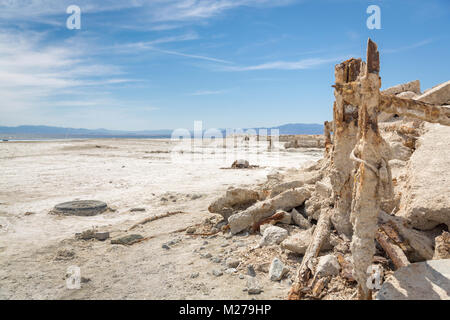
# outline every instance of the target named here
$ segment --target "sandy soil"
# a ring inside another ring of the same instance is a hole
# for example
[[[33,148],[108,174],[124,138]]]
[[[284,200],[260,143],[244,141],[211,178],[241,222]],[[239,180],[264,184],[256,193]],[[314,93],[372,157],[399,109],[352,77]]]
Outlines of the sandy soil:
[[[259,240],[257,235],[246,235],[231,238],[221,233],[215,236],[192,236],[176,230],[205,222],[206,218],[214,217],[216,224],[220,217],[207,212],[208,205],[228,188],[263,183],[269,173],[303,165],[321,157],[322,150],[268,152],[266,147],[245,146],[229,149],[200,145],[193,151],[170,153],[174,146],[172,142],[165,140],[74,140],[38,142],[0,142],[0,236],[0,299],[266,299],[284,298],[290,286],[289,279],[278,282],[269,281],[267,273],[258,272],[257,277],[264,290],[259,296],[248,295],[246,291],[245,264],[241,263],[236,273],[213,276],[214,270],[223,272],[226,268],[223,262],[229,257],[239,257]],[[94,217],[57,216],[48,213],[58,203],[78,199],[94,199],[106,202],[113,210]],[[76,240],[74,234],[92,228],[110,232],[112,238],[134,233],[153,238],[130,246],[112,245],[109,239],[103,242],[95,240]],[[67,289],[65,277],[69,266],[80,266],[83,282],[80,290]],[[183,213],[151,222],[127,233],[128,228],[146,217],[171,211],[182,211]],[[246,158],[259,168],[244,170],[225,170],[234,159]],[[131,208],[145,208],[146,212],[131,212]],[[274,251],[273,256],[286,254]],[[170,249],[162,248],[167,243]]]

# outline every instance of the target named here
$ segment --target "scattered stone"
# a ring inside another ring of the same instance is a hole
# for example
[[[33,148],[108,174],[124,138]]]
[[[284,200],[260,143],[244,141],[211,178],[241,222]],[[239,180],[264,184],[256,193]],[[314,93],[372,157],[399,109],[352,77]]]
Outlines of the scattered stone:
[[[338,275],[340,270],[340,265],[336,256],[332,254],[327,254],[329,255],[321,256],[319,259],[316,269],[316,274],[325,277]]]
[[[110,233],[108,232],[97,232],[94,234],[94,238],[100,241],[104,241],[108,239],[110,237]]]
[[[133,208],[129,211],[132,212],[144,212],[147,210],[144,208]]]
[[[212,274],[217,277],[219,277],[223,275],[223,272],[219,270],[216,270],[216,269],[212,271]]]
[[[260,294],[262,291],[262,289],[256,277],[250,276],[248,276],[247,279],[247,290],[248,294]]]
[[[162,247],[163,249],[170,250],[171,249],[167,244],[163,244]]]
[[[237,271],[237,269],[235,268],[229,268],[225,270],[225,273],[230,274],[236,273]]]
[[[104,241],[110,237],[110,236],[109,232],[96,232],[95,229],[88,229],[90,230],[86,230],[80,233],[76,233],[75,236],[77,239],[86,240],[96,239],[100,241]]]
[[[240,262],[240,260],[236,258],[228,258],[226,261],[226,263],[227,267],[232,268],[237,268],[239,266]]]
[[[111,244],[112,244],[131,245],[145,238],[141,235],[137,234],[132,234],[120,238],[111,240]]]
[[[247,268],[247,274],[251,277],[256,277],[256,273],[254,269],[253,265],[248,265]]]
[[[214,257],[212,260],[212,262],[217,263],[221,263],[222,261],[223,260],[217,257]]]
[[[206,259],[212,258],[212,254],[211,253],[208,253],[200,255],[203,257],[201,258],[208,258]]]
[[[271,226],[267,228],[266,228],[264,232],[263,237],[260,242],[260,245],[263,246],[279,244],[288,237],[288,233],[285,229],[275,226]]]
[[[199,272],[194,272],[196,273],[192,273],[190,276],[191,279],[195,279],[195,278],[199,277]]]
[[[189,234],[194,234],[196,232],[196,228],[194,227],[190,227],[186,229],[186,233]]]
[[[271,264],[269,271],[269,276],[270,280],[275,281],[279,281],[289,272],[289,268],[286,267],[278,258],[274,258]]]
[[[195,194],[191,196],[191,200],[196,200],[202,198],[202,195],[196,194]]]

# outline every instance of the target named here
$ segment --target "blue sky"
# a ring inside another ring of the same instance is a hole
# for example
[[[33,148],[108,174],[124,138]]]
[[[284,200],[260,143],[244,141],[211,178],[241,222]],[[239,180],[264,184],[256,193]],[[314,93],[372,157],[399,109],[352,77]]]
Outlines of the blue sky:
[[[368,36],[377,42],[381,53],[381,75],[384,88],[420,78],[423,90],[450,79],[450,0],[372,0],[145,0],[100,1],[90,0],[0,0],[0,125],[21,125],[25,124],[132,130],[192,128],[194,120],[202,120],[206,128],[273,126],[288,123],[321,123],[332,118],[334,65],[350,57],[365,57],[365,47]],[[81,30],[66,29],[66,8],[73,3],[81,8]],[[381,30],[369,30],[366,25],[368,6],[374,4],[381,7]]]

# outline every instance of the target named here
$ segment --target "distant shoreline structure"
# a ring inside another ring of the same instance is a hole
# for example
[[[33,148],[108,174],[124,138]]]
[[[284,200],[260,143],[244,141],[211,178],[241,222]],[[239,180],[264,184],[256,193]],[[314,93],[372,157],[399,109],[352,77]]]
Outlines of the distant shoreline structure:
[[[170,139],[174,130],[159,130],[137,131],[124,131],[101,129],[80,129],[44,126],[22,126],[12,127],[0,126],[0,139],[12,141],[24,140],[28,141],[47,140],[91,139]],[[266,129],[270,130],[277,129],[280,135],[318,135],[323,134],[323,125],[319,124],[306,124],[299,123],[295,124],[287,124],[275,127],[265,128],[247,128],[241,129],[245,131],[253,129],[253,130]],[[217,129],[222,132],[226,136],[226,129]]]

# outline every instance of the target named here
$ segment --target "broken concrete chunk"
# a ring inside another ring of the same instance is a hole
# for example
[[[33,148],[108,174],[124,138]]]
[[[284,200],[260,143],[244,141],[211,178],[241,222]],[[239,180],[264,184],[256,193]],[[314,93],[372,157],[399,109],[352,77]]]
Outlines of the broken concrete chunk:
[[[271,226],[267,228],[266,228],[264,232],[263,237],[260,242],[260,246],[264,246],[271,245],[279,244],[285,239],[288,237],[288,233],[285,229],[275,226]]]
[[[247,189],[239,188],[232,188],[234,189],[227,190],[225,196],[222,197],[213,202],[208,208],[209,212],[221,214],[225,219],[228,219],[230,215],[234,214],[234,210],[243,209],[247,208],[253,204],[260,199],[260,194],[256,191]]]
[[[290,236],[280,243],[282,248],[301,255],[305,254],[307,248],[312,240],[314,229],[314,227],[307,230],[302,230]],[[328,240],[321,246],[321,251],[326,251],[332,248]]]
[[[291,213],[292,219],[295,224],[300,227],[304,229],[308,229],[312,226],[310,222],[301,214],[294,208]]]
[[[245,210],[239,213],[237,213],[229,217],[229,223],[232,234],[235,234],[270,216],[274,214],[278,209],[289,211],[294,208],[303,204],[310,195],[310,191],[306,188],[303,188],[288,190],[273,198],[262,201],[257,203]]]
[[[440,260],[431,260],[423,262],[410,264],[409,266],[401,268],[385,281],[382,286],[376,297],[377,300],[450,300],[450,259],[444,259]]]
[[[415,98],[415,100],[416,100],[436,105],[441,105],[448,104],[450,101],[450,81],[441,84],[431,89],[426,91],[425,93],[420,96]]]
[[[319,259],[316,269],[316,274],[322,276],[322,277],[333,276],[338,275],[340,271],[340,265],[336,256],[332,254],[327,254],[329,255],[321,256]]]
[[[289,272],[289,268],[286,267],[278,258],[274,258],[270,266],[269,273],[270,280],[275,281],[279,281]]]
[[[389,88],[382,91],[381,93],[387,95],[396,95],[400,93],[409,91],[414,93],[417,94],[421,94],[420,87],[420,83],[419,79],[414,81],[403,84],[400,84]]]
[[[419,146],[411,157],[408,167],[408,172],[406,184],[406,189],[403,193],[400,204],[400,210],[397,214],[407,219],[413,227],[422,230],[430,230],[440,224],[445,224],[450,228],[450,199],[449,195],[450,185],[450,180],[447,173],[450,169],[449,165],[450,153],[450,127],[436,124],[426,124],[427,132],[419,138]]]
[[[140,240],[144,239],[144,237],[138,234],[132,234],[120,238],[111,240],[111,244],[112,244],[131,245],[135,243],[140,241]]]
[[[330,198],[332,193],[332,188],[331,183],[329,178],[316,182],[315,187],[316,191],[321,197],[326,198]]]

